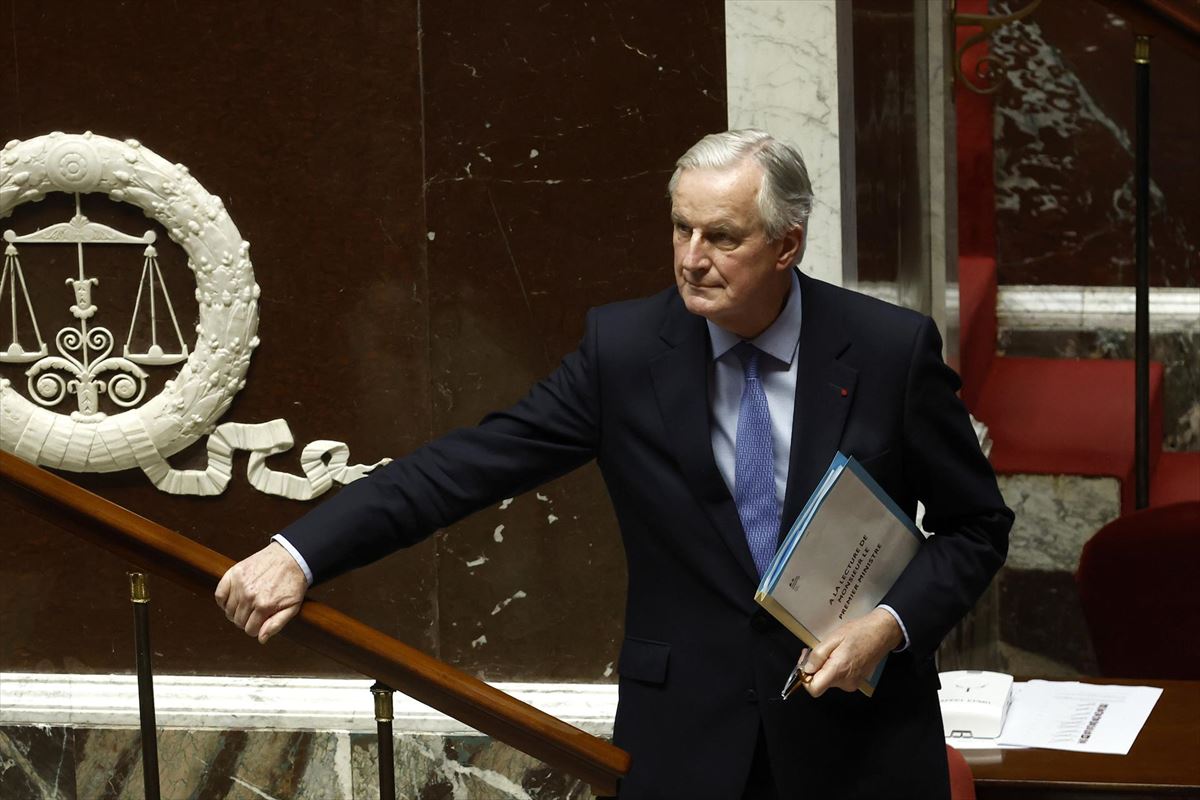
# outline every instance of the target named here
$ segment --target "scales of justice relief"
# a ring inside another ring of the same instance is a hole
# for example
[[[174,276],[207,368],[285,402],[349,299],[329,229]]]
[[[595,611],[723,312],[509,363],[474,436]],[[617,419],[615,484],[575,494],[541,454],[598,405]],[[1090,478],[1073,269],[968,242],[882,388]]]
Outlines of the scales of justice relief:
[[[60,191],[74,196],[75,212],[71,219],[31,232],[3,229],[5,253],[0,278],[0,363],[25,365],[25,396],[8,379],[0,378],[0,448],[36,464],[77,472],[104,472],[141,468],[158,489],[174,494],[213,495],[223,492],[231,478],[234,450],[250,450],[247,477],[256,490],[303,501],[318,496],[335,484],[354,481],[388,460],[369,465],[349,465],[346,444],[327,440],[313,441],[301,451],[302,476],[271,470],[264,463],[268,456],[291,448],[295,442],[285,419],[258,424],[218,423],[245,382],[251,353],[257,346],[259,285],[255,282],[248,249],[220,199],[207,193],[182,164],[172,164],[132,139],[121,141],[89,133],[53,133],[25,141],[11,140],[0,151],[0,221],[17,206]],[[194,274],[199,308],[196,342],[188,348],[159,265],[155,231],[133,235],[90,220],[82,213],[81,196],[94,191],[134,205],[163,226],[188,256],[188,269]],[[85,249],[104,245],[141,246],[142,271],[126,338],[117,354],[115,338],[97,303],[99,279],[87,273]],[[35,262],[36,247],[44,244],[75,245],[77,271],[63,282],[70,292],[72,321],[46,342],[24,274]],[[206,469],[174,469],[166,459],[207,435]],[[150,373],[144,368],[164,368],[181,365],[159,394],[144,402]],[[141,351],[134,346],[134,332],[149,324],[150,343]],[[101,410],[102,395],[122,411],[111,415]]]

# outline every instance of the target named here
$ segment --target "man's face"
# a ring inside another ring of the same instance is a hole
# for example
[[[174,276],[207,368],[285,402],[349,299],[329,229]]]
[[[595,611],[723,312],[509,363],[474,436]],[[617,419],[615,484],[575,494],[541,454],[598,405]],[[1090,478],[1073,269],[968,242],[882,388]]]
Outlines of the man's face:
[[[796,229],[774,243],[765,236],[756,200],[762,177],[762,167],[749,159],[724,170],[690,169],[682,171],[672,198],[674,269],[677,287],[687,309],[744,338],[753,338],[768,327],[781,311],[791,283],[788,271],[802,241],[802,231]]]

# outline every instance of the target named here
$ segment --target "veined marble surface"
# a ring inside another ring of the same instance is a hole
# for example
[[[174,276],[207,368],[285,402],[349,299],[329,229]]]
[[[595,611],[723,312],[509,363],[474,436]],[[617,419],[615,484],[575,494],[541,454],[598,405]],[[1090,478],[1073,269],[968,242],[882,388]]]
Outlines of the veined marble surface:
[[[162,729],[158,737],[159,770],[162,797],[171,800],[282,800],[286,798],[314,798],[348,800],[352,797],[350,739],[347,733],[280,731],[197,731]],[[14,726],[0,728],[0,795],[7,800],[140,800],[144,795],[139,731],[128,729]]]
[[[806,272],[838,285],[842,283],[842,243],[836,5],[834,0],[727,0],[725,4],[728,124],[730,128],[758,127],[799,147],[809,170],[815,196],[806,252],[801,266]]]
[[[1135,326],[1135,290],[1130,287],[1030,285],[1007,285],[998,287],[997,314],[1000,327],[1007,330],[1062,330],[1066,331],[1097,330],[1133,331]],[[1159,334],[1169,332],[1200,333],[1200,289],[1183,287],[1151,287],[1149,295],[1149,309],[1152,331]]]
[[[1048,285],[1000,285],[997,290],[997,318],[1001,331],[1093,331],[1100,330],[1133,331],[1135,326],[1135,290],[1131,287]],[[1181,287],[1150,287],[1149,311],[1153,333],[1200,333],[1200,289]],[[894,304],[901,302],[896,282],[860,281],[850,288]],[[957,314],[959,309],[958,284],[950,284],[945,299],[947,314]]]
[[[1113,478],[1060,475],[1022,475],[998,475],[999,486],[1006,503],[1014,511],[1016,518],[1010,537],[1010,545],[1006,568],[1074,572],[1083,546],[1101,527],[1118,516],[1120,510],[1119,481]]]
[[[284,800],[292,798],[378,798],[378,760],[370,680],[350,680],[164,675],[155,678],[162,797],[186,800]],[[133,675],[81,675],[0,673],[0,797],[4,800],[132,800],[143,796],[136,681]],[[573,776],[558,771],[397,692],[394,698],[395,772],[399,797],[528,800],[539,798],[591,798],[590,788]],[[616,684],[505,684],[496,686],[530,704],[597,735],[610,736],[616,703]]]
[[[160,784],[164,800],[379,800],[378,751],[374,735],[333,731],[185,730],[167,728],[158,731]],[[141,800],[144,796],[139,731],[127,728],[83,728],[48,726],[0,726],[0,796],[6,800]],[[588,785],[483,735],[404,734],[394,737],[394,774],[398,797],[456,800],[586,800],[593,796]]]
[[[1100,528],[1120,514],[1119,483],[1115,478],[1028,474],[997,476],[1005,501],[1016,514],[1006,563],[998,578],[1000,588],[999,631],[1000,648],[1007,663],[1000,666],[1004,671],[1063,676],[1095,673],[1095,661],[1073,578],[1083,546]]]
[[[1134,283],[1134,145],[1135,133],[1131,31],[1127,21],[1097,3],[1044,3],[1034,15],[999,28],[990,38],[991,53],[1004,67],[999,91],[994,95],[994,124],[996,253],[1001,282],[1018,283],[1057,280],[1066,283],[1126,285]],[[1194,101],[1152,102],[1150,221],[1152,283],[1194,287],[1200,258],[1194,148],[1198,119]],[[1150,47],[1154,86],[1195,86],[1197,63],[1156,40]],[[1009,14],[1028,4],[1022,0],[994,0],[992,14]]]

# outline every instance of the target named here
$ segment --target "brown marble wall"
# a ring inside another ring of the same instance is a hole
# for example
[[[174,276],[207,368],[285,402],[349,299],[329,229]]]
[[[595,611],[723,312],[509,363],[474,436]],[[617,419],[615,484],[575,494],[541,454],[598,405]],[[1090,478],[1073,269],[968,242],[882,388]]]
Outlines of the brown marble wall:
[[[356,463],[398,454],[517,397],[576,343],[587,306],[659,290],[669,279],[665,184],[672,160],[701,134],[724,127],[723,5],[715,0],[645,4],[634,0],[522,7],[455,2],[356,2],[328,10],[315,7],[216,3],[173,7],[0,0],[0,140],[87,129],[116,138],[134,137],[166,158],[185,162],[208,191],[221,197],[251,249],[261,296],[260,340],[244,389],[222,421],[288,420],[299,444],[326,437],[346,441]],[[603,680],[615,655],[624,593],[623,557],[599,474],[588,468],[501,508],[483,512],[414,549],[321,587],[315,596],[415,645],[491,678]],[[0,670],[122,672],[132,665],[124,563],[10,506],[0,509]],[[242,454],[227,492],[216,499],[161,495],[139,472],[71,476],[77,483],[234,557],[246,556],[307,506],[257,493],[246,484]],[[280,640],[263,649],[234,631],[210,602],[154,580],[155,647],[159,672],[337,674],[332,663]],[[44,318],[65,325],[64,272],[75,269],[70,252],[22,255]],[[101,308],[125,320],[141,259],[114,252],[87,263],[102,273]],[[161,261],[187,338],[196,312],[181,251],[163,244]],[[66,196],[18,208],[2,225],[29,231],[71,213]],[[138,209],[84,196],[84,213],[130,231],[150,227]],[[296,452],[271,457],[272,468],[298,472]],[[204,463],[197,445],[172,460],[177,467]],[[0,376],[24,386],[19,368],[3,365]]]
[[[209,191],[220,196],[250,247],[262,295],[260,337],[246,384],[225,420],[258,422],[286,416],[299,442],[325,437],[343,440],[366,458],[411,448],[427,435],[431,423],[422,316],[388,306],[383,286],[408,286],[423,279],[420,244],[423,239],[417,10],[413,4],[359,4],[336,15],[219,3],[172,8],[146,5],[107,6],[9,0],[1,5],[0,102],[5,140],[64,130],[136,138],[168,159],[184,162]],[[19,513],[5,516],[0,545],[0,669],[112,671],[132,665],[123,563]],[[138,472],[75,476],[81,485],[232,556],[248,554],[304,506],[250,490],[243,476],[245,456],[234,462],[239,475],[219,499],[163,496]],[[211,602],[154,582],[156,640],[161,671],[274,672],[330,670],[327,662],[285,644],[264,649],[230,635]],[[433,550],[426,548],[388,569],[395,585],[385,591],[379,569],[338,596],[337,601],[425,646],[433,639],[420,619],[428,615]],[[31,292],[45,301],[42,320],[67,321],[62,282],[71,254],[45,261],[29,246],[23,256]],[[106,252],[87,262],[100,276],[97,301],[119,321],[137,277],[111,270],[124,253]],[[161,263],[173,290],[182,271],[181,313],[188,342],[196,312],[180,250],[160,235]],[[148,224],[138,209],[87,195],[83,212],[135,231]],[[61,199],[19,206],[4,224],[23,231],[61,218]],[[174,461],[184,467],[204,458],[197,446]],[[273,458],[279,469],[295,469],[298,460],[293,454]],[[343,51],[354,41],[355,59],[317,57]],[[25,383],[16,366],[4,372],[20,388]],[[372,108],[370,125],[362,124],[359,109]],[[125,269],[141,269],[137,253]]]
[[[1134,93],[1133,38],[1128,24],[1094,1],[1066,3],[1045,2],[1026,20],[1000,29],[991,40],[992,53],[1006,64],[1007,79],[995,98],[996,245],[1000,283],[1134,285]],[[1158,41],[1151,46],[1151,284],[1161,286],[1200,286],[1200,197],[1195,190],[1200,173],[1196,142],[1200,137],[1200,103],[1195,102],[1195,88],[1200,82],[1200,62]],[[993,14],[1025,4],[993,0]]]
[[[595,4],[551,3],[517,16],[504,4],[423,3],[422,7],[429,231],[429,323],[433,427],[440,431],[474,423],[497,404],[518,398],[578,342],[584,312],[592,305],[655,292],[670,281],[666,185],[674,159],[705,132],[725,127],[723,6],[716,2],[651,4],[626,2]],[[620,641],[625,563],[598,470],[588,468],[500,508],[477,515],[438,539],[438,633],[442,656],[484,674],[593,681],[607,678]]]

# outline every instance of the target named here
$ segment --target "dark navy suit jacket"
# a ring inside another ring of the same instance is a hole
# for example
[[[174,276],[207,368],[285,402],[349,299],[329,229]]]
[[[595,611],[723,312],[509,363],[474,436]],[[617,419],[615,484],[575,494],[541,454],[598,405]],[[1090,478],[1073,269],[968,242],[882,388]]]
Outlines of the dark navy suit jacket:
[[[711,453],[708,391],[709,339],[704,320],[687,312],[674,288],[651,297],[592,309],[580,347],[514,407],[490,415],[474,428],[455,430],[349,486],[283,532],[309,563],[317,582],[379,558],[475,511],[597,459],[618,519],[629,566],[625,636],[618,664],[620,699],[613,740],[634,757],[620,794],[629,798],[737,798],[744,784],[761,726],[782,797],[948,798],[947,773],[932,654],[942,639],[977,599],[1004,560],[1011,520],[957,393],[959,379],[942,361],[940,336],[929,318],[801,275],[803,315],[784,528],[794,519],[838,449],[857,458],[908,515],[925,503],[924,527],[934,534],[884,600],[904,619],[911,647],[890,657],[874,698],[833,689],[817,700],[802,693],[783,703],[779,692],[803,645],[752,600],[758,579],[736,509]]]

